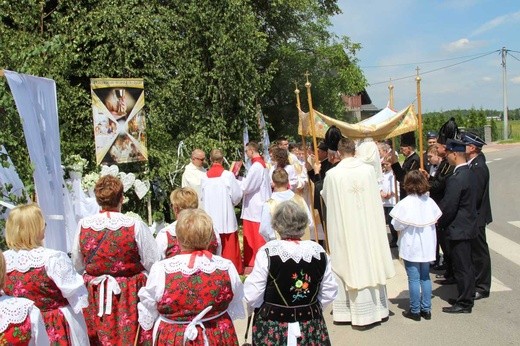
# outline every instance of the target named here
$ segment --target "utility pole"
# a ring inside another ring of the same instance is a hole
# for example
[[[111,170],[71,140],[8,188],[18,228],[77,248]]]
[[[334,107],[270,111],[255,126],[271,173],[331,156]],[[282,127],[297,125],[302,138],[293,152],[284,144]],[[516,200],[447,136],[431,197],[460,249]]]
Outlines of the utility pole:
[[[503,78],[503,136],[504,140],[508,140],[508,115],[507,92],[507,78],[506,59],[507,51],[505,47],[503,47],[501,51],[502,56]]]

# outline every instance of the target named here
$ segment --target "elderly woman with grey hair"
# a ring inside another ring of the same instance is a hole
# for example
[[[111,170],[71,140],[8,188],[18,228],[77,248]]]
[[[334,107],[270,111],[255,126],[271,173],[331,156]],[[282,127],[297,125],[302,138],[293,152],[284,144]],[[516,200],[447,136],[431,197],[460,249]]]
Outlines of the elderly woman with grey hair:
[[[272,240],[258,250],[252,274],[245,280],[244,293],[245,299],[249,309],[255,309],[255,314],[252,337],[253,345],[275,344],[280,345],[331,345],[323,314],[323,308],[335,299],[337,292],[337,284],[332,274],[329,257],[318,243],[300,240],[308,223],[308,215],[299,205],[292,201],[281,202],[275,210],[272,220],[272,228],[281,235],[281,240]]]

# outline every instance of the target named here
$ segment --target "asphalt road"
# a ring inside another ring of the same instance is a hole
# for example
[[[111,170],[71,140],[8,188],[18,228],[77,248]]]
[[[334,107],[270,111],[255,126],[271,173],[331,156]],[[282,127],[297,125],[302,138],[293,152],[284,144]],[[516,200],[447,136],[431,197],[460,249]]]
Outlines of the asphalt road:
[[[442,306],[448,306],[447,299],[456,297],[456,289],[455,285],[443,286],[433,282],[432,317],[430,321],[423,320],[416,322],[402,317],[401,313],[409,307],[407,280],[403,264],[397,258],[397,251],[393,252],[397,275],[387,283],[387,289],[390,300],[390,318],[385,322],[362,331],[354,329],[350,326],[337,326],[333,325],[329,307],[325,315],[329,332],[333,345],[435,345],[443,344],[452,345],[520,345],[520,279],[520,193],[520,144],[513,145],[490,145],[484,148],[491,174],[491,199],[494,221],[488,227],[487,235],[492,259],[493,281],[490,298],[476,301],[472,314],[453,315],[442,312]],[[246,320],[234,321],[240,343],[244,342],[244,335],[246,327]],[[436,280],[433,272],[431,280]]]

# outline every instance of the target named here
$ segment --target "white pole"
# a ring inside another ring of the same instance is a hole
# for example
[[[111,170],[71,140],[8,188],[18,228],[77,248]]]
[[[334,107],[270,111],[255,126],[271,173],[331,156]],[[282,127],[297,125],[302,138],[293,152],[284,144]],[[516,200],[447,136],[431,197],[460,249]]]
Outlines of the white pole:
[[[502,50],[502,55],[503,77],[503,136],[504,140],[508,140],[508,116],[507,93],[507,80],[506,59],[507,51],[505,47],[503,47]]]

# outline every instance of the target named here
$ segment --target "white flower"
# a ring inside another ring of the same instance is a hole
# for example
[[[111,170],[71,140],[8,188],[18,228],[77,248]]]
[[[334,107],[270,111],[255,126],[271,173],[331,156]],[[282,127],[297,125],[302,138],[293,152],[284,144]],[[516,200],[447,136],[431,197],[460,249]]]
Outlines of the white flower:
[[[90,172],[83,177],[82,182],[82,187],[84,191],[87,191],[95,187],[95,185],[99,179],[100,177],[99,173],[95,172]]]
[[[75,154],[68,156],[65,161],[66,165],[65,165],[67,169],[68,169],[75,172],[83,172],[84,169],[88,163],[88,160],[87,160],[76,154]]]

